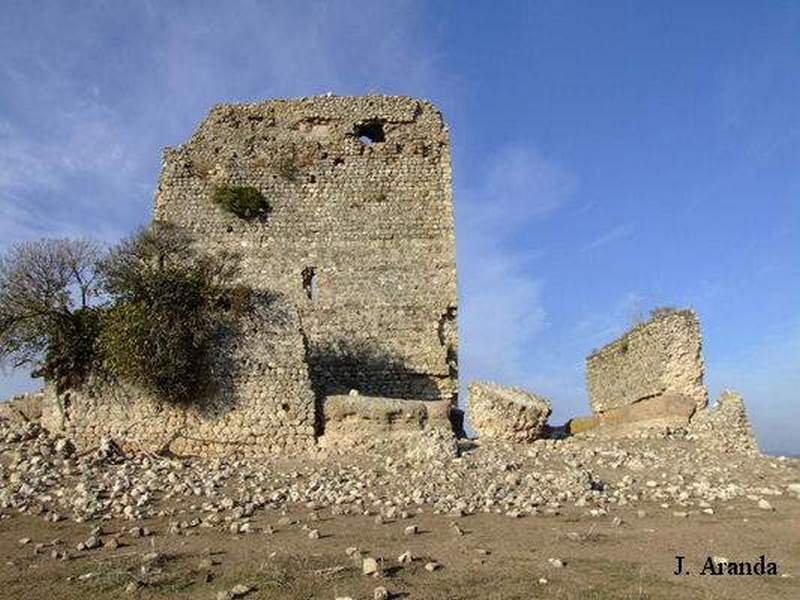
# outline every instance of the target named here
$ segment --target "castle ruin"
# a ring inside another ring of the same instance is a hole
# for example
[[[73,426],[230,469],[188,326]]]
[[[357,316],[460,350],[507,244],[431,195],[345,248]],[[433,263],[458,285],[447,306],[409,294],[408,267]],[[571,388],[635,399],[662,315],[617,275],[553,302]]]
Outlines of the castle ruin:
[[[181,226],[209,253],[235,252],[242,256],[240,282],[263,295],[264,302],[239,322],[239,336],[223,342],[214,363],[215,394],[201,407],[162,406],[115,382],[96,380],[63,398],[50,393],[43,419],[52,428],[69,431],[76,439],[90,442],[104,435],[123,438],[134,448],[210,454],[226,452],[232,445],[256,451],[292,450],[309,446],[322,430],[321,405],[326,397],[351,392],[396,399],[457,401],[457,294],[449,132],[440,112],[428,101],[398,96],[337,97],[325,96],[215,106],[187,143],[165,151],[155,204],[155,219]],[[256,188],[270,208],[261,219],[245,220],[227,212],[211,200],[219,186]]]
[[[702,351],[702,337],[699,319],[693,310],[658,310],[653,318],[636,326],[619,338],[592,353],[587,359],[587,381],[592,409],[597,414],[665,396],[679,396],[690,399],[699,409],[707,404],[708,394],[703,380],[704,366]]]

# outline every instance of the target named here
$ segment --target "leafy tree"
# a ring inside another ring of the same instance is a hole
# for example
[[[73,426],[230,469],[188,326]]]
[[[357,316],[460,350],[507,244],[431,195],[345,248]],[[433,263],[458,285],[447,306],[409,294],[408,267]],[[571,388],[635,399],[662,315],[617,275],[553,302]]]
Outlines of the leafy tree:
[[[54,382],[60,389],[79,385],[90,369],[94,360],[98,323],[91,305],[98,291],[96,279],[95,264],[99,253],[98,246],[87,240],[45,239],[38,241],[17,243],[0,256],[0,361],[19,367],[27,365],[34,367],[33,374]]]

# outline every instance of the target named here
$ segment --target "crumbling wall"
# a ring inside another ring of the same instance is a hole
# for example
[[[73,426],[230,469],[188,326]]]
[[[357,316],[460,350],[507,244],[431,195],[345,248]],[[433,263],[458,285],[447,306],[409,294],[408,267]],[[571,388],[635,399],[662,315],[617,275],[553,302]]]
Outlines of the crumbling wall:
[[[203,395],[185,406],[177,406],[154,398],[138,389],[121,383],[99,373],[94,374],[80,389],[57,394],[52,387],[46,388],[42,405],[42,425],[50,431],[64,433],[82,448],[97,446],[103,437],[110,437],[126,451],[169,451],[176,454],[221,455],[262,455],[306,449],[314,445],[315,425],[314,395],[304,360],[305,350],[296,313],[291,306],[276,300],[243,315],[234,329],[222,337],[210,367],[213,386]]]
[[[621,407],[665,394],[682,395],[693,399],[699,408],[707,404],[707,391],[703,381],[704,365],[702,354],[702,337],[699,320],[695,312],[687,309],[663,312],[638,325],[616,340],[591,354],[587,359],[587,381],[593,412],[598,413]]]
[[[155,217],[184,226],[210,251],[235,250],[244,256],[242,282],[255,288],[281,293],[299,308],[312,381],[318,396],[347,393],[354,388],[368,395],[413,399],[453,399],[457,391],[457,302],[449,136],[440,112],[428,101],[396,96],[335,97],[325,96],[216,106],[185,145],[166,150],[156,201]],[[263,220],[245,221],[222,210],[210,200],[214,189],[219,185],[257,187],[271,208]]]
[[[743,398],[739,393],[731,390],[724,390],[714,406],[697,411],[690,423],[689,431],[694,438],[703,440],[715,446],[720,452],[751,453],[756,453],[760,452],[758,444],[747,414]]]

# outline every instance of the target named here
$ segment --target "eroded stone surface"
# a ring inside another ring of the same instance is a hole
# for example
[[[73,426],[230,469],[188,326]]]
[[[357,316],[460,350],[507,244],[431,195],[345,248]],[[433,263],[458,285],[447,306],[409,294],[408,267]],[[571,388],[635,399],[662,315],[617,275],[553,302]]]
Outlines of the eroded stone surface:
[[[755,453],[759,452],[759,447],[746,411],[743,398],[739,393],[732,390],[724,390],[714,406],[698,411],[691,421],[689,431],[692,436],[704,438],[724,452],[744,452]]]
[[[486,381],[476,381],[469,384],[469,394],[470,418],[480,437],[497,438],[518,441],[532,441],[543,437],[547,430],[547,420],[551,412],[550,402],[546,398],[536,395],[514,386],[508,386]]]
[[[22,423],[29,422],[37,422],[41,419],[43,394],[41,391],[17,395],[6,401],[0,402],[0,418]]]
[[[593,412],[599,413],[665,394],[674,394],[693,398],[699,408],[707,404],[707,391],[703,380],[704,368],[702,353],[702,337],[699,320],[695,312],[691,310],[670,310],[665,311],[638,325],[621,337],[591,354],[587,359],[587,382]]]
[[[637,426],[659,426],[686,427],[696,410],[696,403],[695,399],[675,394],[664,394],[655,397],[586,417],[578,417],[571,419],[568,425],[569,432],[574,434],[600,427],[615,427],[625,424],[637,424]]]
[[[449,416],[451,405],[449,401],[419,401],[372,397],[357,394],[327,396],[323,402],[323,416],[325,436],[378,435],[396,431],[421,431],[429,425],[450,426]]]
[[[126,449],[212,455],[294,451],[311,446],[323,424],[318,422],[320,399],[355,388],[370,396],[454,402],[457,389],[457,304],[449,132],[439,111],[428,101],[398,96],[325,96],[215,106],[187,143],[165,151],[156,199],[155,219],[183,227],[205,253],[234,252],[242,256],[240,282],[254,289],[264,305],[240,322],[241,338],[222,340],[212,375],[217,387],[186,409],[158,402],[130,387],[96,376],[81,390],[62,395],[47,392],[43,424],[54,431],[66,433],[80,446],[90,447],[109,435]],[[211,200],[217,186],[253,186],[265,197],[270,209],[263,219],[245,220],[226,212]]]

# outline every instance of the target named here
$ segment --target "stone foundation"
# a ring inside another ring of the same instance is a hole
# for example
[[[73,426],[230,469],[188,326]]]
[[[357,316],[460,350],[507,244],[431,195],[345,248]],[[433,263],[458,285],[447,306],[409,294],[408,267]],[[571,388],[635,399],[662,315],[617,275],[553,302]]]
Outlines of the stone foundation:
[[[646,427],[683,427],[687,426],[696,409],[696,401],[692,398],[680,395],[664,394],[651,399],[643,400],[634,404],[606,411],[592,416],[572,418],[567,425],[568,433],[575,434],[601,427],[605,428],[618,426],[624,424],[635,423],[639,426]]]
[[[418,431],[430,426],[439,426],[450,428],[449,414],[451,409],[450,401],[418,401],[371,397],[355,394],[329,396],[323,401],[324,436],[375,435],[398,431]]]

